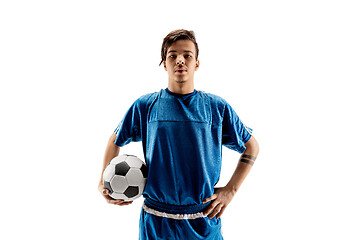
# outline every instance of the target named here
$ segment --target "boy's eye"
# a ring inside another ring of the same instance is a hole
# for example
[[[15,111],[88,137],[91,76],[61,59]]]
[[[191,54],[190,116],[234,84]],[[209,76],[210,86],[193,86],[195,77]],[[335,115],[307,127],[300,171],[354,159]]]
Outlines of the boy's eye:
[[[172,58],[176,58],[176,55],[171,55],[168,57]]]
[[[191,57],[191,55],[186,55],[183,57],[187,58]]]

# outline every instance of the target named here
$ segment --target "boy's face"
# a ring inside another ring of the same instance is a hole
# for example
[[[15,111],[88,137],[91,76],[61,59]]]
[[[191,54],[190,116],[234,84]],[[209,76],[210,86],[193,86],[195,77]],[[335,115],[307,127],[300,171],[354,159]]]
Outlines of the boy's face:
[[[166,60],[164,63],[164,68],[168,73],[169,81],[174,81],[177,83],[182,83],[193,82],[194,77],[194,73],[199,67],[199,60],[196,60],[196,51],[195,46],[193,42],[189,40],[178,40],[168,47],[167,51]]]

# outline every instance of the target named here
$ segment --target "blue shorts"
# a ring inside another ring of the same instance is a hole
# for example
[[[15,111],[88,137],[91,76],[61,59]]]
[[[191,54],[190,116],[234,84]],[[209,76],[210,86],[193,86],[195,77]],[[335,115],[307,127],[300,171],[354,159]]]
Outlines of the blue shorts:
[[[182,209],[177,208],[171,212],[172,207],[165,205],[153,204],[156,203],[145,200],[140,219],[139,240],[162,240],[160,239],[168,240],[172,239],[177,240],[194,240],[198,239],[215,240],[222,240],[223,238],[221,232],[221,220],[216,218],[210,219],[207,217],[203,217],[202,212],[195,212],[200,206],[203,210],[209,205],[203,206],[196,205],[194,206],[187,206]],[[174,211],[180,212],[175,214]],[[166,208],[164,212],[164,207]]]

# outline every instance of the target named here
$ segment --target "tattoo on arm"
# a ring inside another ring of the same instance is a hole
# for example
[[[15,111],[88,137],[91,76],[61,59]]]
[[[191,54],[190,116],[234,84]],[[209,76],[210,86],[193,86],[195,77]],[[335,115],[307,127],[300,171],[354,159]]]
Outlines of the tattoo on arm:
[[[254,164],[254,162],[246,159],[241,158],[243,159],[240,159],[240,162],[242,162],[252,165]]]
[[[243,154],[241,157],[241,158],[245,158],[250,159],[255,161],[256,159],[256,157],[251,155],[247,155]]]
[[[243,154],[240,159],[240,162],[243,162],[248,164],[253,165],[255,160],[256,160],[256,157],[255,156]]]

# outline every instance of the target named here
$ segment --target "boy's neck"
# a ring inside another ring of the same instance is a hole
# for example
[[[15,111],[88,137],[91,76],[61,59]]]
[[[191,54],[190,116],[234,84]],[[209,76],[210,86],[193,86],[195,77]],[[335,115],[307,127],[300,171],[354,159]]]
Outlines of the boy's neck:
[[[184,95],[189,94],[193,92],[194,92],[194,85],[192,84],[178,84],[172,85],[174,84],[168,84],[168,88],[172,93]]]

